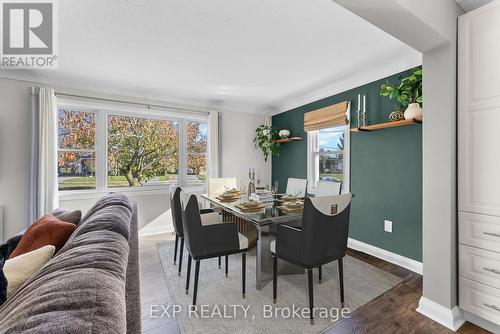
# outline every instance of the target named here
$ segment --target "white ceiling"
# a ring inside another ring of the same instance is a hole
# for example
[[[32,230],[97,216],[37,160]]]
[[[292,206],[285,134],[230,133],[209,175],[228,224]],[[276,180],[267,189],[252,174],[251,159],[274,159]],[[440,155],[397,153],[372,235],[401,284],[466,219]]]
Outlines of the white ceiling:
[[[329,0],[209,0],[65,0],[59,2],[59,69],[50,71],[19,71],[2,74],[49,83],[145,97],[206,106],[217,106],[223,109],[253,112],[267,112],[291,107],[331,94],[355,84],[359,85],[419,64],[422,56],[416,51]]]
[[[456,0],[459,5],[464,9],[464,11],[468,12],[480,7],[492,1],[493,0]]]

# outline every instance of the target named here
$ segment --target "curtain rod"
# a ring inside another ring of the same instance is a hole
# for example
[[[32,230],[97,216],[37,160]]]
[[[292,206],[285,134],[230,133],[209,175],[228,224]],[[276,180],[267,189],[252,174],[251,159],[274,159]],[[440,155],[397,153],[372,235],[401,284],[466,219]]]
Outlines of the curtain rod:
[[[209,112],[195,110],[183,108],[159,105],[143,103],[138,102],[124,101],[112,99],[93,97],[78,95],[55,92],[55,96],[63,96],[68,97],[88,99],[93,100],[109,102],[120,103],[133,105],[147,107],[145,108],[152,109],[156,108],[159,109],[171,109],[190,112],[191,113],[198,113],[202,114],[209,115]]]

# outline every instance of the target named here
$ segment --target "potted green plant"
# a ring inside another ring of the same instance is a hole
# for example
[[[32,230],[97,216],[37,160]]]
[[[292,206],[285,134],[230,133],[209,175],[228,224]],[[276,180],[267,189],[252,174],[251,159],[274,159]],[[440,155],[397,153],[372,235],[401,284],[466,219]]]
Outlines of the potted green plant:
[[[278,135],[278,131],[270,125],[265,124],[260,126],[255,130],[256,134],[254,140],[255,145],[263,152],[264,158],[266,162],[270,155],[275,155],[275,156],[279,155],[279,143],[275,141]]]
[[[380,95],[388,97],[392,100],[395,99],[397,103],[397,108],[406,108],[404,115],[404,119],[411,119],[422,116],[422,110],[420,105],[422,102],[422,67],[418,67],[412,70],[411,74],[401,79],[398,84],[392,85],[387,82],[381,85],[380,91]]]

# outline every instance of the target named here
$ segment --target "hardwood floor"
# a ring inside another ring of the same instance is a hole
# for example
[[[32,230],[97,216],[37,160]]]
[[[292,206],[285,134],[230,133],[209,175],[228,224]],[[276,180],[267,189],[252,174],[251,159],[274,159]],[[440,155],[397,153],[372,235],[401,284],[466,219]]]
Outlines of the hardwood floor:
[[[348,250],[349,255],[364,261],[379,268],[392,273],[405,279],[402,283],[353,312],[350,317],[342,320],[338,322],[324,332],[329,334],[346,333],[433,333],[452,333],[454,332],[415,311],[422,293],[422,276],[403,268],[363,253],[352,250]],[[467,334],[490,333],[470,323],[466,323],[459,329],[458,333]]]
[[[141,278],[141,302],[142,324],[142,333],[147,334],[181,334],[177,319],[164,318],[155,318],[150,316],[151,312],[151,307],[156,307],[159,305],[167,305],[172,303],[172,301],[161,265],[160,259],[158,255],[156,244],[168,240],[175,238],[170,234],[160,234],[146,237],[141,237],[139,241],[139,247]]]
[[[398,276],[404,279],[402,283],[353,312],[350,317],[339,321],[323,332],[331,334],[364,333],[377,334],[408,333],[425,334],[430,333],[445,334],[453,332],[415,311],[422,292],[422,277],[408,270],[372,256],[349,249],[347,254]],[[151,305],[171,303],[170,294],[168,290],[156,249],[156,243],[173,239],[172,235],[163,234],[140,238],[141,278],[141,296],[143,333],[151,334],[158,333],[178,334],[180,330],[177,319],[153,319],[148,316]],[[465,334],[480,334],[489,332],[467,322],[459,329],[458,333]]]

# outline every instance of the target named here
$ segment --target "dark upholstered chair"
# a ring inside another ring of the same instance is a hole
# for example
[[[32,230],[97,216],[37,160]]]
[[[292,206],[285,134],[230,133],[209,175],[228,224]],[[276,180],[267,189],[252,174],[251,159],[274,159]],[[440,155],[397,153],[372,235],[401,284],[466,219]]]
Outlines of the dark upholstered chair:
[[[312,272],[313,268],[319,268],[321,281],[321,266],[336,260],[338,261],[341,304],[344,305],[343,268],[343,260],[347,247],[351,193],[341,195],[315,198],[305,198],[301,228],[285,225],[279,225],[276,240],[271,242],[271,250],[273,257],[273,302],[276,303],[277,293],[277,262],[278,258],[306,269],[308,278],[310,317],[313,324],[313,311],[314,306]]]
[[[194,288],[192,305],[196,305],[200,260],[229,255],[238,253],[242,253],[242,296],[245,297],[246,252],[248,248],[248,239],[239,233],[238,234],[237,223],[228,222],[217,224],[203,225],[198,207],[198,202],[195,195],[191,195],[189,198],[183,211],[183,224],[186,247],[189,253],[186,283],[186,292],[188,294],[192,259],[195,261],[195,271]]]
[[[180,243],[179,264],[178,273],[179,277],[181,272],[182,267],[182,263],[184,243],[184,236],[182,218],[181,198],[181,194],[182,188],[175,186],[170,186],[170,199],[171,209],[173,224],[176,236],[175,238],[174,259],[174,266],[176,263],[177,257],[178,243],[180,239]],[[199,211],[204,217],[204,224],[210,224],[217,223],[219,219],[219,214],[215,213],[212,209],[203,209]]]

